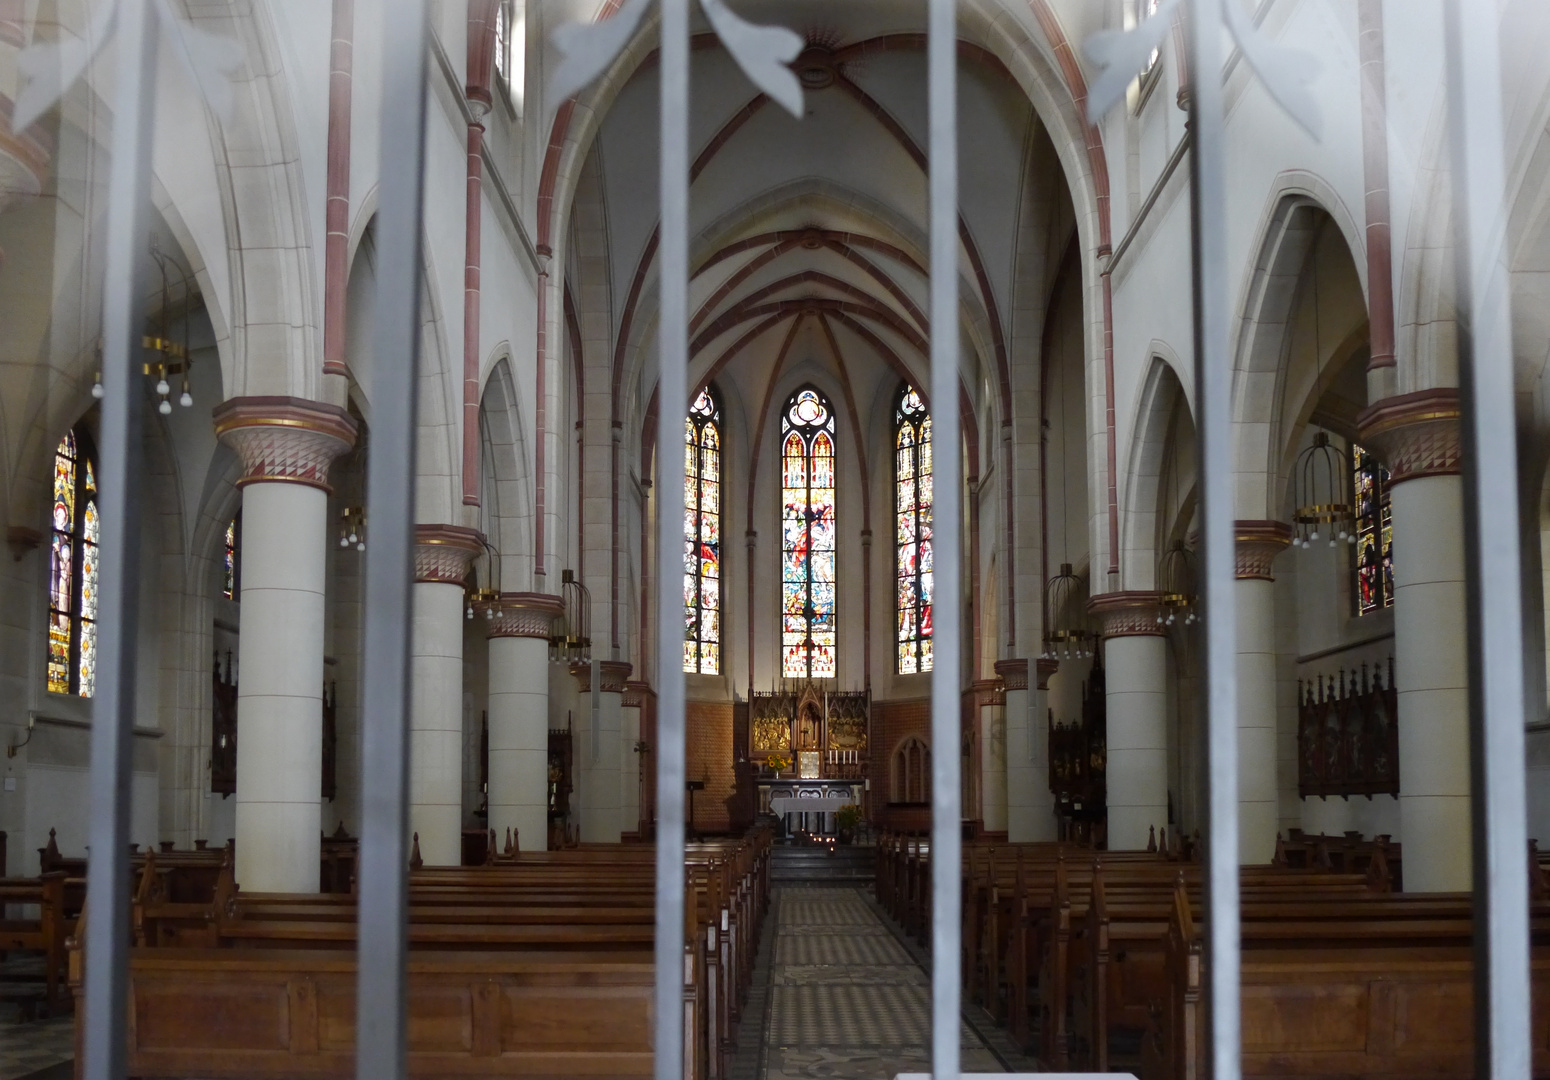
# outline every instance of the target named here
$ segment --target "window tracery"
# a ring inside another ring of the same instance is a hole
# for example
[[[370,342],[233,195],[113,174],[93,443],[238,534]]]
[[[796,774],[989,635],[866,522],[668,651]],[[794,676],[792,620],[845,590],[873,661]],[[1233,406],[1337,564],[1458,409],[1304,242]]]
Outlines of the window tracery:
[[[932,564],[932,462],[931,419],[917,391],[909,385],[900,389],[894,415],[897,669],[901,675],[932,671],[932,602],[934,578]]]
[[[837,669],[835,479],[834,416],[828,401],[813,387],[803,387],[788,400],[782,419],[782,675],[788,678],[835,678]]]
[[[721,410],[712,390],[703,389],[691,407],[685,425],[685,560],[684,593],[685,611],[684,672],[718,675],[720,666],[721,622]]]
[[[79,428],[66,433],[55,451],[50,553],[47,687],[50,692],[93,697],[96,668],[96,624],[98,597],[98,550],[100,527],[94,457],[87,432]]]

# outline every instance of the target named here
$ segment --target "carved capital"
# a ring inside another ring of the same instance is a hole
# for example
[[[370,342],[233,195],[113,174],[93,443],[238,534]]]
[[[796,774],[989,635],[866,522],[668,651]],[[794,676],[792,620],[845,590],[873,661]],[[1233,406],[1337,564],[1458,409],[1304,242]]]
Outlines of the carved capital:
[[[1100,636],[1105,639],[1129,636],[1164,636],[1167,628],[1158,620],[1160,594],[1154,591],[1129,590],[1097,594],[1088,601],[1088,609],[1098,625]]]
[[[442,524],[416,524],[415,529],[415,581],[420,582],[462,585],[474,559],[482,550],[483,534],[474,529]]]
[[[1390,485],[1427,476],[1460,474],[1462,449],[1458,389],[1442,387],[1386,398],[1365,409],[1358,417],[1359,437],[1363,445],[1373,451],[1388,469]]]
[[[239,454],[244,468],[238,487],[257,482],[295,482],[329,491],[328,471],[332,461],[355,445],[357,425],[343,408],[299,398],[274,396],[237,398],[224,402],[213,411],[215,433]]]
[[[599,663],[601,691],[605,693],[625,693],[629,684],[629,676],[632,671],[632,664],[622,661],[606,660]],[[576,679],[580,690],[585,693],[591,691],[591,662],[581,662],[572,666],[571,673]]]
[[[488,623],[488,636],[492,638],[509,637],[537,638],[547,641],[552,633],[553,620],[563,613],[563,600],[558,596],[536,593],[503,593],[493,606],[498,608],[496,615]]]
[[[975,680],[969,687],[976,707],[999,705],[1005,705],[1005,690],[1000,678]]]
[[[1037,689],[1048,691],[1048,681],[1058,670],[1060,664],[1057,660],[1045,658],[1036,661]]]
[[[643,681],[630,680],[625,683],[622,699],[622,706],[626,708],[640,708],[644,706],[646,698],[650,691],[650,684]]]
[[[1235,523],[1236,577],[1240,580],[1274,580],[1271,571],[1273,559],[1291,544],[1293,530],[1289,524],[1272,520],[1240,520]]]
[[[1014,691],[1025,690],[1029,689],[1029,662],[1025,659],[1008,659],[995,662],[994,669],[997,675],[1001,678],[1005,691]]]

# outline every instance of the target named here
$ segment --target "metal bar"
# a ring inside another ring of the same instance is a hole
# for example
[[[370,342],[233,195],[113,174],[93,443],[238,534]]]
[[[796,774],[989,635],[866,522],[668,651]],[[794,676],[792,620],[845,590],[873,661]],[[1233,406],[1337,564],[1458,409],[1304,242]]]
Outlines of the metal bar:
[[[413,525],[417,372],[421,326],[421,253],[428,30],[425,0],[384,0],[380,177],[377,239],[379,256],[372,437],[367,468],[367,503],[371,514],[372,537],[366,560],[362,761],[362,830],[360,843],[356,1074],[359,1080],[401,1080],[406,1075],[407,923],[408,738],[413,590]]]
[[[97,615],[97,665],[90,758],[91,804],[85,970],[83,1076],[91,1080],[119,1080],[126,1071],[130,859],[128,854],[138,612],[140,431],[143,400],[136,363],[142,316],[138,271],[146,253],[155,95],[156,22],[148,0],[121,0],[117,15],[117,73],[106,218],[101,426],[98,464],[101,507],[100,584]]]
[[[1236,1080],[1240,1073],[1240,983],[1236,590],[1235,516],[1232,467],[1232,370],[1229,347],[1229,281],[1227,272],[1225,146],[1222,83],[1222,0],[1187,0],[1190,71],[1197,73],[1190,90],[1190,126],[1195,142],[1190,154],[1194,339],[1203,546],[1204,650],[1207,696],[1207,968],[1212,1074],[1213,1080]]]
[[[682,418],[687,411],[689,134],[689,0],[661,0],[660,173],[661,204],[659,357],[660,365],[657,465],[658,561],[658,725],[657,772],[658,808],[655,935],[656,1003],[655,1080],[684,1080],[684,1043],[683,996],[685,977],[685,684],[680,643],[684,637],[682,605],[676,601],[683,572],[684,487],[671,472],[682,459]]]
[[[930,0],[928,21],[931,388],[934,465],[933,540],[935,544],[933,614],[932,725],[932,1072],[935,1080],[956,1080],[960,1070],[961,786],[961,536],[963,487],[958,400],[959,275],[956,59],[956,0]]]
[[[1528,1080],[1531,1070],[1528,898],[1526,855],[1525,738],[1518,484],[1512,349],[1505,237],[1506,222],[1498,16],[1493,5],[1449,0],[1445,35],[1454,203],[1456,299],[1462,423],[1471,761],[1473,886],[1475,921],[1475,1076],[1495,1080]]]

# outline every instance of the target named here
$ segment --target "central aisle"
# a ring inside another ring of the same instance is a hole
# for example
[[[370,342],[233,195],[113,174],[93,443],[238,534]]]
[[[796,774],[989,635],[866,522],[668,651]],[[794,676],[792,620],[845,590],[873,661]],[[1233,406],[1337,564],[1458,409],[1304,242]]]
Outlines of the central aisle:
[[[930,988],[928,978],[857,888],[777,888],[775,896],[773,965],[769,986],[769,1020],[763,1044],[763,1080],[826,1078],[840,1080],[890,1080],[899,1073],[929,1071]],[[960,1024],[963,1072],[1004,1072],[998,1061],[967,1025]]]

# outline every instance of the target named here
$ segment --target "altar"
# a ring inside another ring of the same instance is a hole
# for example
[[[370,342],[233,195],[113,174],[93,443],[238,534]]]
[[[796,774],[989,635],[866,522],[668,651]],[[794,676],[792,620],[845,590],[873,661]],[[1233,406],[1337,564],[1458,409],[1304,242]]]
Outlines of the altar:
[[[773,691],[751,695],[748,757],[761,771],[757,782],[760,811],[781,817],[788,832],[802,831],[823,836],[837,833],[837,813],[848,806],[857,806],[865,817],[868,812],[869,695],[865,693],[821,691],[808,682],[800,691]]]

